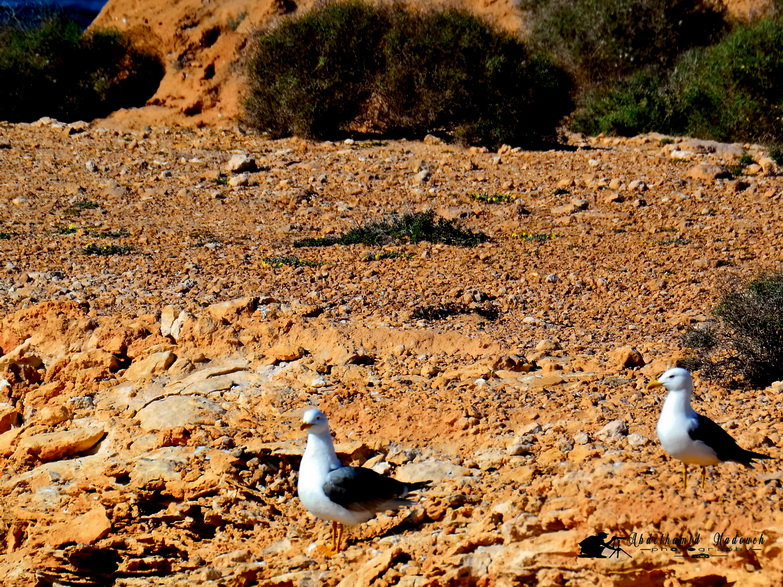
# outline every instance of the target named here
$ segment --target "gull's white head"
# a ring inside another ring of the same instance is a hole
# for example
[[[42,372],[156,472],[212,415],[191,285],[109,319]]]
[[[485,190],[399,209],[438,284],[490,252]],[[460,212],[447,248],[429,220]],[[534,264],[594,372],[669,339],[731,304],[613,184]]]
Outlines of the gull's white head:
[[[668,392],[677,393],[686,393],[691,394],[693,390],[693,381],[689,372],[685,368],[676,367],[667,370],[656,380],[649,383],[647,387],[649,389],[663,386]]]
[[[301,426],[301,430],[308,430],[308,433],[312,433],[319,434],[324,432],[328,433],[329,429],[329,425],[326,415],[318,409],[313,408],[307,410],[304,414],[302,419]]]

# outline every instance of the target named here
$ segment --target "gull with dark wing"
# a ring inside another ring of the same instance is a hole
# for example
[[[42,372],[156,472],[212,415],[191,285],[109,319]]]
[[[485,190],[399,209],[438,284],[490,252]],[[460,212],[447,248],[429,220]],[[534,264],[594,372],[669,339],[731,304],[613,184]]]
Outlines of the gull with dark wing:
[[[335,451],[326,415],[318,409],[309,409],[304,414],[301,427],[308,431],[307,443],[299,469],[298,496],[307,510],[318,518],[332,521],[332,549],[335,553],[340,552],[344,525],[356,525],[371,519],[379,512],[393,510],[416,502],[405,498],[413,492],[429,485],[429,481],[404,483],[382,475],[369,468],[343,466]]]
[[[664,387],[667,393],[656,428],[658,437],[663,447],[669,454],[683,462],[683,488],[687,487],[687,465],[692,464],[702,466],[702,488],[706,474],[706,466],[714,465],[722,462],[733,461],[751,467],[754,459],[770,459],[767,455],[746,450],[740,447],[732,437],[717,424],[707,417],[696,413],[692,408],[690,402],[693,391],[693,381],[689,372],[683,368],[675,367],[664,372],[658,379],[648,384],[647,388]]]

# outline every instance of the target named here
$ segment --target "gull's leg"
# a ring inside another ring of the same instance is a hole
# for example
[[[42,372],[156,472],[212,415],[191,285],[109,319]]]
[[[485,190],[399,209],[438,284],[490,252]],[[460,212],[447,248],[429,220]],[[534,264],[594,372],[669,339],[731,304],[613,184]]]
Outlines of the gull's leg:
[[[687,487],[687,466],[683,461],[683,489],[684,491]]]
[[[339,523],[333,520],[332,525],[331,537],[332,539],[332,551],[337,554],[338,550],[338,531]]]
[[[344,531],[344,525],[336,522],[336,526],[337,526],[336,530],[337,534],[336,543],[336,547],[335,552],[338,553],[341,551],[342,546],[342,542]]]
[[[702,474],[701,489],[703,490],[705,485],[706,471],[706,467],[702,467]]]

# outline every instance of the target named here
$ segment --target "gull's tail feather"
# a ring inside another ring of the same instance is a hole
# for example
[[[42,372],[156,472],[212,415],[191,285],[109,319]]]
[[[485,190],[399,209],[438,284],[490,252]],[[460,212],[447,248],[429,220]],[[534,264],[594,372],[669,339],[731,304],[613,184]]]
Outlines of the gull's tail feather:
[[[771,456],[743,449],[739,449],[742,451],[738,454],[737,454],[734,460],[748,467],[752,467],[754,463],[754,459],[769,459],[773,458]]]
[[[406,489],[406,495],[414,492],[420,489],[430,487],[431,483],[430,479],[425,481],[416,482],[410,483],[405,483]]]

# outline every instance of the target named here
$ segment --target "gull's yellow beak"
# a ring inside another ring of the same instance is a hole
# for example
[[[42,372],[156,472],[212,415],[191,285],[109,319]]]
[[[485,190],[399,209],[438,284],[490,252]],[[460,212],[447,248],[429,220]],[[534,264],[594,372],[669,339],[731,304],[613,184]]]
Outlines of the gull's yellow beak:
[[[310,428],[312,425],[311,423],[307,422],[302,422],[300,425],[300,429],[302,430],[306,430]]]
[[[647,386],[647,390],[652,389],[658,387],[662,387],[663,385],[664,384],[657,380],[652,380]]]

